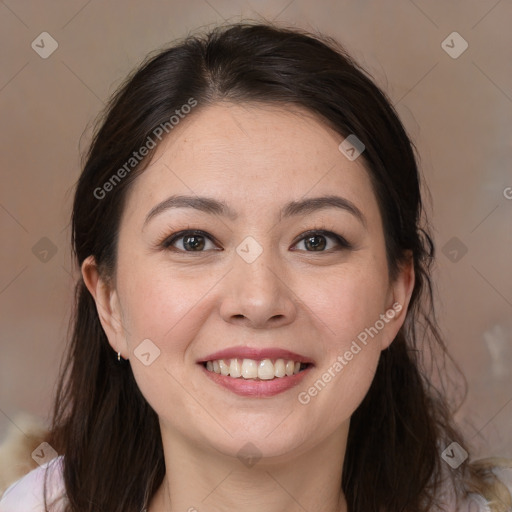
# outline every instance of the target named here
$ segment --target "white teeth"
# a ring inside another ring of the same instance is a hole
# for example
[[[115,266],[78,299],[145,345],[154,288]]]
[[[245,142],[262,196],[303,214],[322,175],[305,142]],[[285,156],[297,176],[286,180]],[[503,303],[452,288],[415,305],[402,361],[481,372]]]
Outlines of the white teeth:
[[[281,378],[285,376],[286,374],[285,367],[285,363],[283,359],[277,359],[274,365],[274,371],[275,377]]]
[[[229,370],[229,375],[234,378],[237,378],[241,376],[241,364],[239,363],[238,359],[234,358],[236,359],[231,359]],[[208,368],[208,362],[207,364],[207,370]]]
[[[242,375],[243,378],[248,379],[253,379],[257,377],[258,375],[258,365],[256,361],[249,359],[244,359],[242,365],[241,371]]]
[[[259,362],[258,368],[257,375],[259,379],[264,380],[269,380],[274,378],[274,365],[270,359],[266,359]],[[300,362],[299,365],[300,367]]]
[[[230,367],[223,361],[225,360],[219,360],[220,372],[222,375],[227,376],[229,375]]]
[[[299,373],[301,366],[301,362],[290,360],[278,359],[274,362],[270,359],[264,359],[259,361],[250,359],[235,359],[223,360],[207,361],[206,366],[207,370],[220,374],[234,378],[269,380],[276,378],[281,378]]]

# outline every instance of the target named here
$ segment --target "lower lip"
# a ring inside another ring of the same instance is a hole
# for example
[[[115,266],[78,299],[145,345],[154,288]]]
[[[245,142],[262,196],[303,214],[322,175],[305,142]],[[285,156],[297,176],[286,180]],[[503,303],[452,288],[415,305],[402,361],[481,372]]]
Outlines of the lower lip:
[[[234,378],[213,372],[208,370],[201,364],[199,364],[208,377],[216,383],[233,392],[238,395],[248,397],[270,397],[288,390],[299,384],[312,367],[311,365],[297,374],[280,378],[275,378],[271,380],[259,380],[239,378]]]

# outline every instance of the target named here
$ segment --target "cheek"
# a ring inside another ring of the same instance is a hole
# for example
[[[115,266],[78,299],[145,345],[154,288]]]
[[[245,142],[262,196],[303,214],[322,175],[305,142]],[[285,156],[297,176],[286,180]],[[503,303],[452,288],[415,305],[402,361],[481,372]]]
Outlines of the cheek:
[[[207,318],[208,292],[215,283],[214,277],[203,277],[177,278],[169,274],[168,269],[155,266],[142,265],[138,267],[132,266],[129,274],[120,274],[120,295],[123,299],[122,306],[126,329],[127,340],[132,357],[138,346],[144,339],[150,339],[160,350],[160,363],[176,367],[184,364],[187,347],[194,338]]]
[[[318,328],[322,330],[326,340],[331,340],[330,344],[341,350],[347,342],[375,323],[385,311],[386,305],[387,283],[386,268],[353,265],[330,272],[327,278],[319,279],[302,279],[298,285],[299,295],[305,304],[310,308],[318,322]]]
[[[153,409],[163,418],[169,413],[169,404],[173,404],[173,410],[189,410],[188,416],[196,414],[200,417],[201,411],[194,408],[198,406],[184,390],[193,361],[188,349],[207,320],[207,293],[214,284],[209,278],[192,279],[174,278],[168,274],[167,270],[143,265],[138,268],[131,264],[131,272],[120,276],[120,294],[123,298],[123,310],[126,323],[126,337],[129,349],[131,367],[139,389]],[[143,358],[138,356],[142,353],[149,353],[149,365],[144,364]],[[194,395],[200,392],[192,388],[188,390]],[[144,352],[139,348],[146,346]]]
[[[339,347],[339,351],[331,353],[326,362],[318,371],[316,376],[308,385],[300,389],[297,396],[298,402],[297,407],[314,425],[314,432],[321,437],[329,435],[352,416],[363,400],[370,387],[374,377],[380,353],[376,346],[361,346],[357,354],[352,354],[350,361],[346,357],[346,351],[350,352],[349,343]]]
[[[303,404],[314,402],[310,409],[322,418],[322,411],[329,410],[332,415],[326,420],[328,424],[342,421],[350,416],[363,399],[372,382],[381,352],[379,340],[385,329],[386,324],[381,321],[381,315],[386,313],[387,275],[387,266],[374,264],[348,266],[330,274],[329,279],[322,282],[314,288],[307,281],[303,281],[302,296],[306,297],[306,290],[309,289],[309,301],[304,301],[314,314],[321,349],[318,353],[320,358],[317,378],[309,388],[301,388],[303,400],[298,400]],[[317,293],[311,294],[313,288]]]

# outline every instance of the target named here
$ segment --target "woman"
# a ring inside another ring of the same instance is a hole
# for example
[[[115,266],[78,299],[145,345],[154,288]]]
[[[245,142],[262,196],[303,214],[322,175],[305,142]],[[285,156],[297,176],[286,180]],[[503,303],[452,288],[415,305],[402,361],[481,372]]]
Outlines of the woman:
[[[28,490],[42,498],[42,476],[47,475],[47,510],[128,512],[239,510],[343,512],[456,511],[512,510],[510,471],[485,462],[470,462],[443,393],[434,387],[422,361],[430,354],[446,355],[433,313],[430,269],[435,249],[425,228],[418,173],[412,145],[387,98],[339,45],[327,38],[266,25],[238,24],[188,39],[148,60],[115,95],[95,136],[76,190],[73,213],[73,245],[82,274],[78,283],[74,331],[58,391],[48,443],[60,456],[11,485],[0,504],[0,512],[28,509]]]

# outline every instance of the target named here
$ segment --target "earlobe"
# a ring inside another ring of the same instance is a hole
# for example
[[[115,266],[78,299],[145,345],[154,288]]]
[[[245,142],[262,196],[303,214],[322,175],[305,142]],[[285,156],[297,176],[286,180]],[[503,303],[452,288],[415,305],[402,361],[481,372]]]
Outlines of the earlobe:
[[[82,276],[85,284],[95,301],[98,314],[100,321],[111,346],[117,352],[126,350],[125,344],[119,341],[124,339],[122,325],[120,321],[120,313],[116,290],[111,289],[109,285],[100,275],[97,265],[93,256],[90,256],[84,260],[81,269]]]

